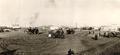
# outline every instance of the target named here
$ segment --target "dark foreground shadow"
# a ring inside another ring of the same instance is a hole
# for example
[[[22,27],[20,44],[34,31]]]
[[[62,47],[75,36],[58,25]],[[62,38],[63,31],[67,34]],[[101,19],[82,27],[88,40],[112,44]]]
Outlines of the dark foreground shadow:
[[[8,50],[0,53],[0,55],[15,55],[15,52],[19,49],[15,49],[13,50]]]
[[[120,55],[120,52],[115,52],[117,53],[112,53],[109,55]]]
[[[106,53],[98,54],[101,55],[120,55],[120,52],[110,52],[112,53],[107,52]]]

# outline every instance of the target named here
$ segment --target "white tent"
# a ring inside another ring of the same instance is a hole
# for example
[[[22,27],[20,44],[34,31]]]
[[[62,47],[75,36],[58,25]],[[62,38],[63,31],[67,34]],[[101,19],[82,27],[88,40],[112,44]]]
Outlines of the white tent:
[[[101,31],[113,31],[118,32],[118,28],[120,27],[112,25],[110,26],[105,26],[101,27]]]
[[[59,29],[59,27],[57,26],[51,26],[50,29],[51,30]]]

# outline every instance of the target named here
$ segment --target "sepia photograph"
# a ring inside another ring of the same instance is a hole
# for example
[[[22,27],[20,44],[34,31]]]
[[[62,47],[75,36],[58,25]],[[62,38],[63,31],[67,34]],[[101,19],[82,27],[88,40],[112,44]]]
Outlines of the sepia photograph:
[[[0,55],[120,55],[120,0],[0,0]]]

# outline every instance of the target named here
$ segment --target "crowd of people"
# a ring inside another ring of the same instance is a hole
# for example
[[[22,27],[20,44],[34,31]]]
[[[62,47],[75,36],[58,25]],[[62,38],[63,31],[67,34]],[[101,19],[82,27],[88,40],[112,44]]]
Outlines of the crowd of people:
[[[98,31],[91,30],[90,29],[89,34],[93,34],[94,36],[94,38],[92,39],[98,40],[99,37],[108,37],[106,38],[115,37],[119,37],[120,35],[119,36],[120,32],[110,31],[104,31],[96,30]]]
[[[68,28],[70,29],[66,30],[67,32],[67,34],[74,34],[75,32],[76,31],[72,28]]]
[[[59,38],[64,38],[64,32],[62,28],[54,30],[50,30],[48,35],[50,36],[48,37]]]
[[[48,37],[59,38],[64,38],[65,36],[65,34],[74,34],[75,32],[75,30],[70,28],[68,29],[58,28],[60,29],[50,30],[48,36]]]
[[[37,27],[33,28],[31,28],[31,27],[27,29],[27,33],[32,34],[39,34],[39,31]]]

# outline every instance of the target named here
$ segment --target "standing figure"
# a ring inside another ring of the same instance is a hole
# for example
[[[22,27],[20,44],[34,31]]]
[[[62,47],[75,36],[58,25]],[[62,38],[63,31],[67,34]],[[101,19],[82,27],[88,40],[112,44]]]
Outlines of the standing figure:
[[[60,29],[58,29],[55,34],[56,34],[55,37],[56,38],[60,38]]]
[[[50,30],[48,36],[49,37],[53,37],[53,30]]]
[[[38,35],[39,31],[38,28],[36,27],[34,31],[36,35],[37,33]]]
[[[74,55],[74,51],[70,49],[69,50],[67,55]]]
[[[64,38],[64,32],[62,28],[58,31],[60,31],[60,38]]]
[[[95,34],[95,38],[93,39],[98,40],[98,34]]]

